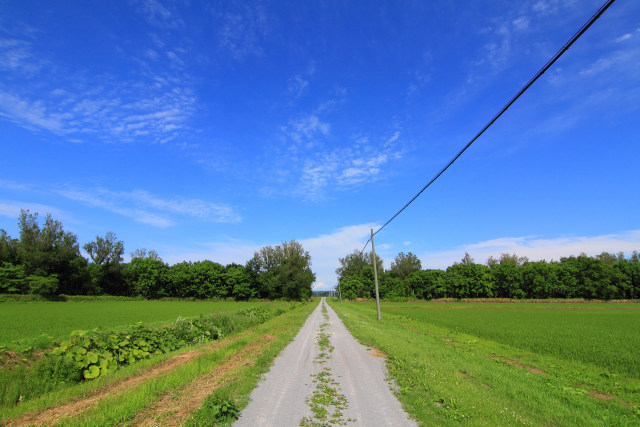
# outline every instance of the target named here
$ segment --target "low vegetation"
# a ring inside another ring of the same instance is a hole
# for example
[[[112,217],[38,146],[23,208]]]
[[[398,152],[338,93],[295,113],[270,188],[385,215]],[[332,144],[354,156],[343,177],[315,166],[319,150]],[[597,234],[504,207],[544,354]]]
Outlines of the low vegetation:
[[[221,324],[218,320],[212,323],[205,318],[173,323],[172,328],[182,329],[181,339],[187,344],[200,340],[202,331],[219,332],[219,339],[210,344],[204,343],[145,359],[132,365],[127,364],[112,373],[92,379],[83,378],[78,382],[68,382],[60,389],[48,391],[15,404],[0,406],[0,417],[3,421],[18,425],[50,423],[63,420],[65,425],[108,425],[158,423],[200,425],[205,421],[231,422],[248,402],[248,396],[262,374],[267,371],[273,359],[295,335],[316,304],[281,303],[279,308],[267,306],[219,316],[233,322]]]
[[[273,308],[264,305],[225,314],[214,314],[194,319],[179,318],[170,324],[159,327],[152,327],[142,323],[114,330],[95,329],[90,331],[77,330],[72,332],[70,337],[54,347],[36,355],[30,354],[32,360],[25,358],[22,363],[0,371],[0,406],[9,407],[72,384],[106,376],[117,369],[189,346],[210,342],[261,323],[284,312],[283,307]]]
[[[232,313],[242,310],[264,305],[264,302],[233,302],[215,301],[155,300],[151,301],[122,297],[70,297],[68,302],[52,302],[44,300],[27,302],[15,301],[0,302],[0,322],[3,326],[0,330],[0,354],[3,349],[17,351],[22,353],[51,347],[68,337],[73,330],[91,330],[97,328],[113,329],[141,322],[153,326],[160,326],[170,323],[179,317],[192,318],[213,313]],[[281,306],[277,301],[266,305],[276,307]],[[18,295],[13,297],[27,297]]]
[[[484,425],[522,424],[527,425],[636,425],[640,423],[640,377],[635,366],[640,343],[640,311],[637,304],[585,304],[575,307],[546,304],[482,304],[388,303],[382,305],[382,323],[376,320],[375,304],[349,302],[341,303],[334,300],[330,303],[359,342],[377,348],[388,355],[387,365],[390,376],[397,384],[399,398],[411,416],[425,425],[450,425],[464,421]]]

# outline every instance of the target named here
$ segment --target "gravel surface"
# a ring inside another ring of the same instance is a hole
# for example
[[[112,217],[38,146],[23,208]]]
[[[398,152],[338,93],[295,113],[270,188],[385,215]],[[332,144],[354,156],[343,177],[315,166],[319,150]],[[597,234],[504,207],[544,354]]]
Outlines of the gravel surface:
[[[386,370],[383,358],[377,357],[378,353],[359,344],[347,330],[337,315],[328,305],[324,299],[309,317],[296,337],[276,359],[270,371],[252,393],[250,403],[241,414],[235,426],[300,426],[302,421],[308,425],[319,424],[377,426],[412,426],[417,424],[405,413],[386,380]],[[329,345],[321,343],[323,337],[328,339]],[[322,411],[326,409],[326,418],[322,418]],[[313,398],[319,396],[315,403]]]

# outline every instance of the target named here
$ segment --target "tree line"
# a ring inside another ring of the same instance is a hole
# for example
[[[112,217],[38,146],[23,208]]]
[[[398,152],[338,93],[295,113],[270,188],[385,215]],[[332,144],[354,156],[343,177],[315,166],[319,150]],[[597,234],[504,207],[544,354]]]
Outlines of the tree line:
[[[243,265],[233,263],[226,266],[212,261],[183,262],[172,265],[165,263],[156,252],[138,249],[131,253],[131,262],[124,263],[125,244],[118,239],[115,233],[109,232],[82,246],[91,259],[83,258],[76,235],[64,230],[61,223],[48,214],[42,224],[38,219],[38,213],[22,210],[18,223],[20,231],[19,238],[11,238],[4,229],[0,229],[0,293],[17,294],[36,294],[48,297],[59,295],[102,295],[141,296],[145,298],[175,297],[200,299],[215,298],[234,298],[240,300],[254,298],[303,300],[310,297],[315,275],[312,271],[310,254],[296,241],[285,242],[274,247],[266,246],[255,252],[253,257]]]
[[[623,253],[613,254],[604,252],[592,258],[584,254],[562,258],[558,261],[532,261],[514,254],[503,254],[497,259],[491,256],[485,264],[478,264],[466,253],[464,259],[445,269],[422,269],[421,262],[413,253],[401,253],[396,257],[389,270],[384,270],[382,260],[377,259],[377,267],[380,298],[406,297],[422,299],[455,298],[488,298],[541,299],[556,298],[613,299],[640,299],[640,256],[635,250],[628,259]],[[336,271],[343,298],[350,299],[375,297],[372,254],[355,251],[339,260],[340,266]]]

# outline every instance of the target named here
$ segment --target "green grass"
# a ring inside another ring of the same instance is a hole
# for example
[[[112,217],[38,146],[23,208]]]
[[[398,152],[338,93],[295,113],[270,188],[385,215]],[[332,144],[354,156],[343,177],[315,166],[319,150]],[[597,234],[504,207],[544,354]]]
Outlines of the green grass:
[[[215,392],[232,398],[240,408],[246,406],[249,394],[259,380],[263,372],[267,371],[273,360],[294,336],[311,311],[315,308],[315,304],[299,304],[279,316],[253,328],[245,333],[238,339],[223,340],[220,347],[213,351],[209,350],[200,358],[180,366],[168,373],[152,379],[122,393],[106,398],[97,405],[76,418],[63,420],[65,425],[120,425],[129,421],[165,393],[173,391],[202,375],[215,369],[217,365],[244,348],[247,344],[265,334],[273,334],[275,338],[264,352],[260,354],[252,364],[242,366],[237,374],[236,380]],[[177,352],[163,355],[125,368],[103,378],[71,386],[26,402],[22,405],[11,408],[0,408],[0,419],[16,417],[27,412],[37,412],[49,407],[90,395],[105,386],[133,376],[161,361],[187,350],[183,349]],[[211,411],[214,405],[206,405],[197,415],[202,412],[201,417],[207,417],[207,410]],[[276,303],[284,306],[289,303]]]
[[[376,347],[388,355],[387,364],[390,374],[399,387],[399,398],[410,415],[424,425],[448,425],[466,421],[475,425],[640,425],[640,379],[626,368],[613,372],[610,366],[623,367],[626,362],[615,362],[613,356],[607,353],[587,363],[574,360],[571,356],[555,351],[559,346],[573,346],[573,352],[583,357],[596,347],[607,347],[611,341],[626,337],[631,341],[618,350],[618,360],[631,360],[639,353],[625,354],[638,346],[640,330],[636,327],[630,332],[640,312],[636,310],[621,310],[611,313],[607,310],[534,309],[532,304],[506,304],[499,305],[467,304],[465,309],[454,309],[461,304],[441,304],[435,308],[418,308],[427,304],[386,304],[382,306],[382,322],[377,322],[374,303],[342,303],[330,302],[354,336],[364,344]]]
[[[155,301],[133,300],[107,301],[98,301],[66,302],[50,302],[42,301],[22,303],[8,302],[0,303],[0,345],[11,349],[31,346],[42,347],[50,342],[65,339],[74,330],[87,330],[97,328],[116,328],[141,322],[152,324],[174,321],[180,316],[185,318],[214,313],[233,312],[265,303],[255,302],[174,301]]]
[[[395,304],[382,305],[384,312],[407,316],[420,322],[436,325],[498,342],[516,348],[579,362],[589,363],[616,373],[640,377],[640,311],[637,304],[584,304],[580,305],[516,304],[487,305],[482,303],[474,304],[411,304],[397,309]]]

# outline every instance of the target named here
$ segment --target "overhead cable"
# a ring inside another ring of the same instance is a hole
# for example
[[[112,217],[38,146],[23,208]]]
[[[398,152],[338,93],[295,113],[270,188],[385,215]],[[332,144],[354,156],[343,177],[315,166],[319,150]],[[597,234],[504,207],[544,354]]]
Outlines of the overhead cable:
[[[564,45],[517,93],[458,153],[415,195],[399,210],[386,222],[373,233],[375,235],[383,229],[390,223],[412,203],[430,186],[471,146],[489,127],[493,125],[502,114],[507,111],[516,100],[557,61],[586,31],[616,0],[607,0],[600,8]],[[361,252],[363,253],[371,239],[370,237],[365,244]]]

